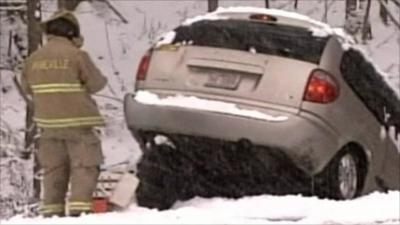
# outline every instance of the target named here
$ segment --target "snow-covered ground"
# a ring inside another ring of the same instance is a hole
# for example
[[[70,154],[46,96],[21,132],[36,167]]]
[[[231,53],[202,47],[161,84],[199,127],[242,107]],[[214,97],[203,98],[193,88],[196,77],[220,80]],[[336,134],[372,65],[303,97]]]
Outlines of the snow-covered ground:
[[[126,128],[123,116],[122,101],[124,94],[133,90],[137,63],[150,45],[161,35],[191,17],[204,13],[207,9],[207,1],[189,0],[181,1],[156,0],[152,1],[110,1],[128,21],[127,25],[101,1],[83,2],[76,10],[76,15],[81,23],[83,35],[86,40],[84,47],[109,79],[110,83],[96,98],[108,124],[104,130],[102,142],[106,161],[104,167],[108,167],[123,162],[135,163],[141,154],[137,144],[133,139]],[[210,199],[197,198],[186,202],[178,202],[172,209],[161,212],[139,207],[134,202],[127,211],[83,216],[79,218],[55,218],[45,219],[41,218],[29,219],[19,216],[0,222],[4,224],[176,224],[345,224],[400,224],[400,192],[391,192],[387,194],[376,193],[351,201],[342,202],[318,199],[314,197],[288,196],[279,197],[266,195],[235,200],[218,198]],[[382,26],[378,14],[377,1],[373,1],[372,22],[374,39],[368,43],[364,51],[388,74],[385,78],[397,92],[400,88],[399,46],[400,36],[393,24],[389,27]],[[24,104],[13,86],[11,78],[13,72],[1,70],[0,83],[2,89],[1,96],[1,121],[7,123],[17,140],[23,140],[24,114]],[[332,26],[344,26],[344,1],[329,1],[330,10],[326,18],[323,12],[325,0],[300,0],[298,12],[302,13],[318,20],[325,20]],[[263,7],[265,3],[261,0],[227,0],[219,2],[221,7],[242,5]],[[293,0],[271,0],[271,7],[293,11]],[[43,1],[43,17],[46,18],[56,10],[56,1]],[[6,188],[12,188],[1,183],[1,193]],[[400,18],[399,8],[394,13]],[[25,170],[31,169],[31,164]]]
[[[387,194],[381,194],[375,193],[355,200],[342,202],[327,200],[320,200],[315,197],[287,196],[270,196],[266,195],[253,197],[245,197],[237,200],[218,198],[209,199],[195,198],[189,201],[176,203],[172,209],[164,211],[153,210],[145,208],[132,204],[129,209],[122,212],[116,212],[101,214],[84,215],[79,218],[61,218],[57,217],[42,219],[44,218],[25,219],[18,216],[7,221],[3,221],[2,224],[286,224],[300,224],[304,225],[323,224],[358,224],[362,225],[377,224],[394,225],[400,223],[400,206],[399,204],[400,192],[391,192]]]

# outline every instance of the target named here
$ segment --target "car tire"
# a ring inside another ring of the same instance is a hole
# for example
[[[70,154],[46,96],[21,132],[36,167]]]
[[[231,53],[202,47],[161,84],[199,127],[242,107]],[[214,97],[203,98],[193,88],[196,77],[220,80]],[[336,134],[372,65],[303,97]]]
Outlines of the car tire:
[[[352,199],[358,196],[360,193],[363,176],[362,175],[361,163],[360,158],[354,151],[349,150],[345,150],[338,153],[328,165],[314,180],[314,191],[316,195],[322,198],[327,198],[339,200],[345,200]]]

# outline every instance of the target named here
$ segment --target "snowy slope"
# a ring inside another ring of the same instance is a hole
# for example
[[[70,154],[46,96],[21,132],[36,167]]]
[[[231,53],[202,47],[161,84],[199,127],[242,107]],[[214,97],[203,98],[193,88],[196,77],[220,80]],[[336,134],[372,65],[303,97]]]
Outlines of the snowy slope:
[[[110,1],[130,23],[125,24],[109,9],[103,3],[96,1],[92,3],[84,2],[77,8],[76,13],[82,25],[82,31],[86,41],[84,47],[109,79],[110,83],[96,98],[103,114],[107,120],[107,126],[104,130],[102,142],[106,161],[104,167],[108,167],[121,162],[129,161],[133,163],[140,157],[140,151],[125,126],[121,101],[125,93],[132,91],[134,83],[133,77],[136,71],[136,66],[141,56],[157,37],[183,22],[186,18],[205,13],[207,9],[206,1],[191,0],[171,1],[165,0],[133,1]],[[139,207],[134,203],[126,212],[100,215],[90,215],[79,218],[27,219],[16,217],[7,221],[1,221],[2,224],[143,224],[177,223],[186,224],[202,223],[207,224],[223,223],[234,224],[350,224],[400,224],[400,192],[392,192],[388,194],[374,194],[352,201],[340,202],[295,196],[274,197],[269,195],[232,200],[218,198],[210,199],[194,199],[188,202],[177,203],[173,209],[161,212]],[[375,39],[368,43],[366,51],[387,75],[386,79],[395,90],[399,90],[399,32],[392,26],[384,27],[377,15],[377,2],[373,1],[373,32]],[[23,127],[24,105],[16,91],[12,89],[1,97],[1,116],[12,125],[12,130],[16,131]],[[300,0],[298,11],[318,20],[324,20],[324,0]],[[333,26],[343,26],[344,15],[344,1],[330,1],[330,8],[326,21]],[[264,0],[232,0],[219,2],[222,7],[243,5],[264,7]],[[293,11],[293,0],[271,0],[271,7]],[[43,1],[43,17],[48,17],[56,8],[55,1]],[[1,88],[11,86],[10,72],[1,71]],[[397,18],[400,15],[397,9]]]

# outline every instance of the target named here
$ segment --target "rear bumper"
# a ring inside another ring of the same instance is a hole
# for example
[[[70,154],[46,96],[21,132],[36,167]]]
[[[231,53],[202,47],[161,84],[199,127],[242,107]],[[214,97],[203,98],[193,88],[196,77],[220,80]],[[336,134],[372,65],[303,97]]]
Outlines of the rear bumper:
[[[124,105],[125,116],[128,126],[131,130],[142,131],[156,131],[164,133],[183,134],[193,136],[198,136],[229,141],[237,141],[241,139],[248,139],[255,145],[276,147],[284,150],[284,152],[298,167],[310,175],[318,173],[329,162],[330,158],[339,148],[339,136],[321,120],[310,115],[303,116],[301,112],[296,114],[294,113],[261,108],[241,107],[255,110],[268,114],[284,116],[289,119],[282,121],[269,121],[251,118],[220,113],[177,107],[153,105],[148,105],[140,103],[135,100],[134,95],[129,94],[125,96]],[[260,159],[263,160],[261,154]]]

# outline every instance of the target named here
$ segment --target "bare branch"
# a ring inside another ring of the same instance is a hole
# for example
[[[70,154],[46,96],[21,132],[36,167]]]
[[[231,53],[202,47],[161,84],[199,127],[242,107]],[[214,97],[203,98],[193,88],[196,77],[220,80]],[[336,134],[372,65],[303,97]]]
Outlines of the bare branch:
[[[381,5],[383,9],[384,10],[388,13],[387,14],[391,20],[396,26],[400,31],[400,22],[396,20],[396,19],[389,10],[387,5],[382,1],[384,0],[378,0]]]
[[[27,104],[32,104],[31,101],[31,99],[26,95],[22,89],[22,88],[19,82],[18,83],[18,79],[16,75],[14,75],[13,78],[13,82],[18,92],[25,102]]]
[[[123,23],[128,24],[128,20],[112,5],[109,0],[103,0],[112,11],[120,18]]]
[[[381,4],[379,11],[380,18],[381,18],[383,22],[387,27],[388,23],[388,18],[387,13],[383,8]],[[384,4],[388,4],[388,0],[382,0],[386,3]]]
[[[398,0],[391,0],[396,6],[400,8],[400,1]]]

